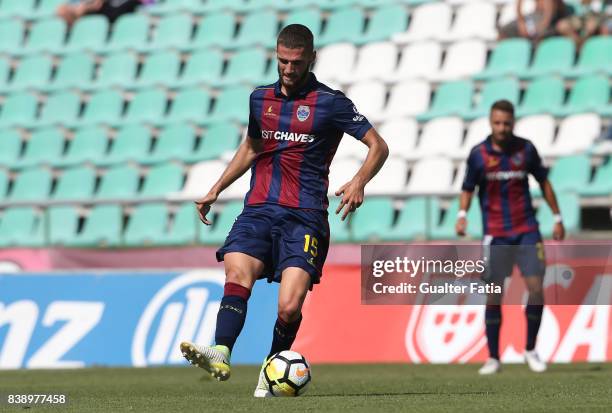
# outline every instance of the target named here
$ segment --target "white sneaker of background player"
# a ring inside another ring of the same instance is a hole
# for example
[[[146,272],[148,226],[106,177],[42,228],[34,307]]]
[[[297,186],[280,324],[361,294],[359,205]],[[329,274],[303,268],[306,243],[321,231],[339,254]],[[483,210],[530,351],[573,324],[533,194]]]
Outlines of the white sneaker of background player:
[[[273,397],[273,395],[270,391],[265,380],[264,372],[264,368],[266,364],[267,358],[262,365],[260,372],[257,386],[254,392],[254,397],[259,398]]]
[[[546,371],[547,367],[546,363],[540,359],[535,349],[530,351],[525,351],[525,359],[530,369],[534,372],[540,373]]]
[[[486,362],[484,364],[477,372],[481,375],[489,375],[498,373],[501,369],[501,364],[499,360],[492,358],[488,358]]]

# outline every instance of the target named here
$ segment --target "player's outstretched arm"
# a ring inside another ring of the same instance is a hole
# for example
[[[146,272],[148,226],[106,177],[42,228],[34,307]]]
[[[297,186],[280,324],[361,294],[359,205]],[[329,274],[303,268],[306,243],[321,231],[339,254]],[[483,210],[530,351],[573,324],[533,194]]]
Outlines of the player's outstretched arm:
[[[473,192],[463,190],[460,196],[460,201],[459,212],[457,216],[456,226],[455,228],[458,236],[465,236],[466,232],[467,224],[467,220],[466,216],[471,204]]]
[[[340,213],[344,207],[345,209],[342,215],[342,221],[346,218],[349,213],[355,211],[363,202],[365,185],[374,177],[382,167],[389,154],[388,146],[382,137],[378,134],[374,128],[370,128],[361,140],[369,148],[367,156],[363,164],[352,180],[340,187],[335,193],[336,196],[342,196],[342,199],[336,211],[336,214]]]
[[[554,219],[553,235],[553,239],[558,241],[564,239],[565,235],[565,231],[555,193],[551,183],[548,178],[540,183],[541,188],[542,190],[543,196],[547,203],[553,213]]]
[[[210,210],[211,206],[217,199],[221,192],[229,186],[246,172],[251,166],[257,155],[262,149],[262,144],[260,139],[254,139],[248,136],[240,146],[232,159],[229,163],[219,179],[205,196],[195,201],[196,207],[198,211],[200,219],[205,225],[210,225],[213,223],[205,217]]]

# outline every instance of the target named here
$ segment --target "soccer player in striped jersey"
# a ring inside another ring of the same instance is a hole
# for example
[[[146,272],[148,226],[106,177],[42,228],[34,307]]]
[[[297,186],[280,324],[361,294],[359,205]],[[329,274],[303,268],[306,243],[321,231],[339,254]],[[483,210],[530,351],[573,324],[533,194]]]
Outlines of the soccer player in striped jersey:
[[[342,92],[334,90],[319,82],[310,70],[315,60],[312,32],[304,25],[292,24],[282,29],[277,40],[277,53],[279,80],[273,84],[256,88],[251,94],[248,135],[220,178],[206,196],[196,202],[201,220],[210,226],[207,214],[221,192],[250,168],[251,172],[250,190],[245,197],[245,207],[235,222],[224,244],[217,252],[217,260],[224,261],[226,281],[217,320],[214,346],[209,347],[187,342],[181,343],[181,351],[190,362],[209,371],[213,377],[223,381],[229,378],[231,351],[245,321],[248,300],[255,280],[263,278],[280,283],[277,318],[272,334],[272,344],[268,356],[290,348],[297,334],[302,318],[301,309],[307,292],[320,281],[329,243],[329,226],[327,221],[329,168],[333,157],[344,133],[350,134],[369,148],[365,161],[352,179],[337,190],[335,195],[343,197],[336,211],[344,219],[361,205],[364,195],[364,187],[380,169],[388,156],[388,146],[368,121]],[[261,374],[254,397],[266,397],[270,395]]]
[[[554,215],[553,239],[563,240],[565,232],[553,187],[547,178],[548,170],[544,167],[535,147],[529,140],[514,135],[514,108],[511,102],[501,99],[492,105],[490,115],[491,135],[472,149],[467,161],[467,167],[462,189],[456,227],[457,235],[464,236],[466,229],[466,213],[469,209],[474,190],[478,186],[478,195],[482,212],[485,250],[488,255],[487,272],[483,278],[486,282],[495,283],[503,288],[504,279],[511,274],[514,264],[518,265],[526,284],[529,296],[525,312],[527,327],[527,337],[525,359],[532,371],[540,372],[546,370],[546,365],[535,352],[535,345],[543,310],[543,279],[545,272],[544,250],[529,191],[528,175],[532,174],[541,186],[543,196]],[[484,375],[497,373],[501,367],[499,359],[499,336],[501,324],[501,294],[488,294],[485,312],[485,327],[488,344],[489,358],[479,372]]]

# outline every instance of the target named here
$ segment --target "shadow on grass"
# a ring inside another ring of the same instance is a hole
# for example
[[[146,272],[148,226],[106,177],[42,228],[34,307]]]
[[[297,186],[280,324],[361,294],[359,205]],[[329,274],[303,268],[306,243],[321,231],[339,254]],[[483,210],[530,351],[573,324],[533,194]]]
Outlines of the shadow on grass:
[[[410,396],[433,395],[490,395],[495,392],[383,392],[385,393],[379,392],[381,393],[345,393],[323,394],[309,394],[304,396],[307,397],[376,397],[401,396]]]

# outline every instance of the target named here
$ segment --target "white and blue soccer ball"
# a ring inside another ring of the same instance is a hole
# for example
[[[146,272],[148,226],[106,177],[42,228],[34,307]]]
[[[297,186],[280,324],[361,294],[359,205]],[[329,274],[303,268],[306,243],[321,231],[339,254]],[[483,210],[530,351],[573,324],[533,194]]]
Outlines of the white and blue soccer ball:
[[[296,351],[282,351],[272,356],[266,363],[264,367],[264,374],[265,380],[270,392],[275,396],[280,397],[293,397],[301,395],[305,392],[311,381],[311,368],[304,356]]]

